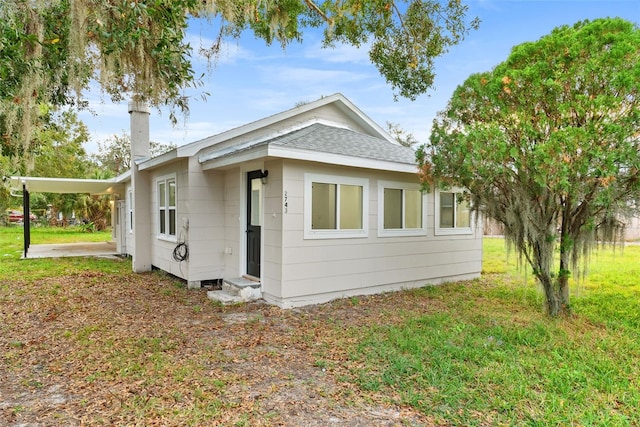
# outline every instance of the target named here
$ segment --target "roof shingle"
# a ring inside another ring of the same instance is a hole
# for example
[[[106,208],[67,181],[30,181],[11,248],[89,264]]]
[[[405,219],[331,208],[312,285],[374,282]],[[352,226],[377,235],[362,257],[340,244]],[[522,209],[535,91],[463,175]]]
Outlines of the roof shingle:
[[[377,160],[395,162],[414,165],[416,163],[414,149],[395,144],[383,139],[363,134],[344,128],[336,127],[318,123],[315,123],[306,127],[258,143],[224,155],[230,155],[259,146],[272,145],[319,152]]]

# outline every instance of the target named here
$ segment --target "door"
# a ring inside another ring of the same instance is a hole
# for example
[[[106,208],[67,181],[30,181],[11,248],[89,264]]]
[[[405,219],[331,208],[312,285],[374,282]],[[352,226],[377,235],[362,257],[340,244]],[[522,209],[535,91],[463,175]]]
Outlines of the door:
[[[127,235],[126,228],[127,230],[126,224],[127,220],[126,211],[126,202],[123,200],[117,200],[116,211],[116,242],[118,246],[117,250],[119,254],[126,254],[126,239]]]
[[[246,214],[247,226],[246,231],[247,239],[246,244],[247,252],[246,256],[247,260],[247,274],[254,277],[260,278],[261,248],[261,234],[262,212],[262,170],[248,172],[247,177],[247,210]]]

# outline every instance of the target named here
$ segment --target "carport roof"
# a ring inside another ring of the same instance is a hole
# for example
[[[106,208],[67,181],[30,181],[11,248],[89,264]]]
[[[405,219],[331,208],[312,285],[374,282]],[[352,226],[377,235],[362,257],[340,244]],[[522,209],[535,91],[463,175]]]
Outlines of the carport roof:
[[[24,177],[14,176],[10,178],[11,188],[16,191],[22,191],[24,184],[29,192],[64,193],[114,194],[122,192],[123,184],[119,178],[115,178],[102,180],[96,179],[49,178],[47,177]]]

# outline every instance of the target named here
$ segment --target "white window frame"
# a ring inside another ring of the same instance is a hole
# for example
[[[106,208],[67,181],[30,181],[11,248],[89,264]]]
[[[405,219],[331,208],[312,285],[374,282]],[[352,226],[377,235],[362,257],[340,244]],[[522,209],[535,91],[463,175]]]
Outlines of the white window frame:
[[[414,236],[425,236],[427,233],[427,196],[422,192],[422,213],[421,222],[422,226],[419,228],[405,228],[405,218],[403,214],[402,220],[403,224],[401,229],[384,229],[384,189],[395,189],[402,190],[402,199],[403,207],[402,212],[404,213],[405,194],[405,190],[416,190],[420,191],[421,187],[418,183],[414,183],[387,181],[378,181],[378,237],[385,237]]]
[[[435,226],[434,235],[470,235],[474,233],[473,227],[474,223],[474,217],[472,213],[470,216],[470,227],[462,227],[440,228],[440,193],[454,193],[454,200],[457,200],[457,195],[464,192],[464,190],[460,188],[452,188],[447,190],[435,190],[435,215],[434,213],[435,220]],[[454,224],[456,223],[457,217],[455,210],[457,209],[457,202],[454,205]]]
[[[305,173],[304,178],[304,239],[325,239],[348,238],[364,238],[368,237],[369,198],[369,181],[365,178],[360,178],[337,175],[323,174]],[[362,186],[362,229],[346,229],[316,230],[312,229],[312,186],[314,182],[326,184],[332,184],[337,186],[336,203],[336,210],[338,213],[340,209],[339,194],[339,186],[342,185]]]
[[[157,238],[160,240],[165,240],[173,242],[177,242],[177,229],[178,223],[177,216],[178,190],[176,174],[171,174],[156,178],[155,184],[157,203],[156,211],[158,220],[157,225]],[[169,188],[172,181],[175,186],[175,201],[176,205],[174,206],[169,205]],[[160,206],[160,185],[165,184],[165,198],[166,206]],[[162,234],[160,224],[161,218],[160,211],[165,209],[165,232]],[[173,210],[175,213],[174,217],[175,221],[174,229],[176,234],[170,234],[171,225],[170,220],[171,216],[169,212]]]
[[[127,193],[127,199],[126,203],[127,207],[127,217],[125,220],[127,223],[127,229],[129,233],[133,233],[133,190],[129,189]]]

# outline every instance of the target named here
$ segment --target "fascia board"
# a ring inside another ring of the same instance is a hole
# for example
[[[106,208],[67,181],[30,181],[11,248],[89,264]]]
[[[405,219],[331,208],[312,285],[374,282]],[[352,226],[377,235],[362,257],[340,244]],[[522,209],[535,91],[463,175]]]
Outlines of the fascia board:
[[[268,156],[268,147],[263,145],[258,147],[235,154],[213,159],[202,163],[200,163],[203,171],[222,168],[266,157]]]
[[[174,161],[177,157],[177,149],[175,149],[156,157],[154,157],[149,159],[145,159],[136,164],[138,165],[138,170],[142,171],[143,170],[152,169]]]
[[[87,179],[61,178],[39,177],[27,177],[11,176],[10,181],[11,188],[17,191],[22,191],[23,183],[29,192],[43,192],[61,194],[85,193],[92,194],[112,194],[121,192],[124,186],[117,182],[115,178],[103,180]]]
[[[372,159],[329,153],[272,145],[270,146],[268,155],[272,157],[286,158],[288,159],[310,161],[328,164],[362,168],[389,171],[411,173],[417,173],[418,170],[416,164],[407,164],[381,160]]]
[[[268,157],[307,161],[352,167],[380,170],[415,174],[418,170],[416,165],[347,156],[330,153],[323,153],[315,151],[270,145],[262,146],[236,154],[226,156],[208,161],[202,163],[202,170],[208,170],[227,167],[248,161]]]

